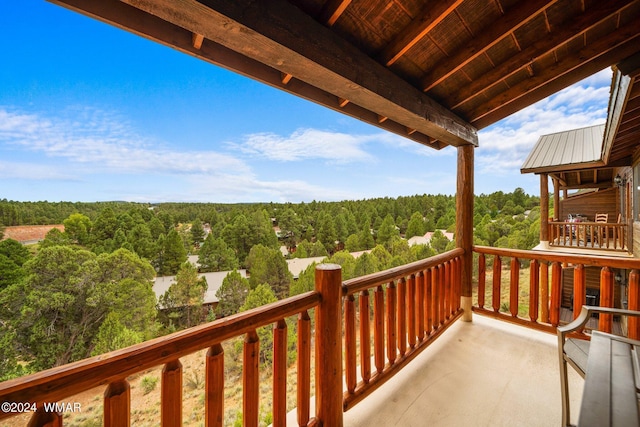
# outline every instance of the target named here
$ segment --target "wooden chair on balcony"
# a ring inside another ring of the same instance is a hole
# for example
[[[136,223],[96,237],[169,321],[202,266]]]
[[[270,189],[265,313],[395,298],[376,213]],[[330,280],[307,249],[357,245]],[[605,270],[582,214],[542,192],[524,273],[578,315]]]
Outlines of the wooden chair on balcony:
[[[594,241],[598,243],[599,246],[602,246],[603,239],[606,239],[607,234],[607,230],[600,225],[596,225],[596,229],[594,233]],[[596,213],[595,218],[595,222],[598,224],[604,224],[608,223],[608,213]]]
[[[640,341],[598,332],[593,333],[600,335],[597,347],[593,347],[593,354],[590,354],[592,341],[587,340],[586,334],[581,338],[569,336],[581,332],[593,314],[598,313],[625,316],[640,317],[640,311],[590,306],[583,306],[580,315],[568,325],[557,327],[562,406],[562,426],[571,426],[570,419],[569,391],[567,373],[567,364],[571,365],[585,380],[585,384],[578,425],[600,425],[599,417],[608,417],[614,409],[610,402],[615,401],[618,423],[605,425],[622,425],[627,426],[640,425],[640,418],[638,412],[638,396],[636,392],[640,386],[637,382],[640,352]],[[617,354],[615,358],[603,356],[601,339],[625,342],[630,348],[627,362]],[[615,375],[623,370],[626,375]],[[608,392],[611,396],[602,396]],[[614,383],[612,376],[617,379]],[[630,368],[634,372],[627,372]]]

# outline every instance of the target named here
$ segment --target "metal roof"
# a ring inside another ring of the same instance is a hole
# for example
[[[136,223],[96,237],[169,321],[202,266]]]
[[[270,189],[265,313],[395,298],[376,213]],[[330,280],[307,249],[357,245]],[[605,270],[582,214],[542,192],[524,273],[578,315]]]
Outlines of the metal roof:
[[[521,173],[542,172],[548,172],[562,170],[568,170],[589,167],[603,166],[602,153],[603,140],[605,124],[555,133],[541,136],[525,161],[521,169]]]

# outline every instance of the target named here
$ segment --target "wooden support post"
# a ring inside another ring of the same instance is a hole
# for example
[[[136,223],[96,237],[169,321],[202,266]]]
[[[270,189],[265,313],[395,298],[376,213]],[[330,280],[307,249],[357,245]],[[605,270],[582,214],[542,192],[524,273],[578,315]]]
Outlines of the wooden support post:
[[[465,250],[462,256],[461,278],[461,304],[464,311],[463,320],[468,322],[472,320],[472,299],[473,227],[474,197],[474,148],[471,144],[458,147],[457,174],[456,211],[456,246]]]
[[[342,309],[341,305],[342,289],[341,266],[334,264],[321,264],[316,266],[315,275],[315,288],[321,295],[322,299],[316,311],[316,415],[320,425],[343,427],[342,350]]]
[[[44,407],[40,406],[30,419],[26,427],[63,427],[63,416],[61,413],[53,412],[45,412]]]
[[[540,229],[540,242],[545,242],[548,246],[549,239],[549,235],[548,231],[549,225],[548,220],[549,202],[548,179],[548,175],[544,174],[540,174],[540,215],[541,222]]]
[[[511,257],[510,274],[510,290],[509,288],[510,296],[510,314],[514,317],[518,317],[519,295],[519,275],[520,265],[519,260],[515,257]]]
[[[579,315],[581,311],[582,306],[586,304],[586,279],[584,265],[582,264],[577,264],[574,269],[574,277],[573,294],[574,298],[573,307],[573,318],[576,319]]]
[[[121,380],[110,383],[104,393],[104,427],[130,427],[130,384],[125,380]]]
[[[206,356],[205,399],[205,424],[209,427],[223,427],[224,401],[224,353],[222,344],[218,343],[210,347]]]
[[[629,275],[628,282],[628,309],[638,311],[640,310],[640,274],[637,269],[632,269]],[[628,316],[628,337],[636,340],[640,340],[640,318],[633,316]]]
[[[259,364],[260,342],[256,330],[252,330],[246,334],[243,346],[243,370],[242,374],[243,390],[243,426],[248,427],[257,427],[259,423]]]
[[[165,364],[162,372],[161,399],[161,419],[163,427],[172,426],[182,426],[182,364],[178,359]]]
[[[531,321],[535,323],[537,322],[539,315],[539,293],[540,295],[539,286],[540,286],[539,279],[539,261],[536,259],[532,259],[530,265],[530,276],[529,299],[529,316]]]
[[[297,418],[299,426],[305,426],[309,423],[310,415],[310,401],[311,389],[310,384],[311,362],[311,322],[307,310],[300,314],[298,321],[298,345],[297,343],[298,355],[297,386]]]
[[[554,194],[554,216],[553,214],[554,221],[556,221],[560,218],[561,212],[560,207],[559,186],[559,182],[557,178],[553,178]]]
[[[552,262],[551,282],[550,303],[549,315],[549,319],[552,326],[557,327],[559,323],[560,317],[561,288],[562,265],[558,262]]]
[[[613,296],[614,276],[612,270],[608,267],[604,267],[601,269],[600,280],[600,307],[613,307]],[[598,329],[603,332],[611,333],[612,329],[612,314],[605,314],[601,313],[599,317]]]
[[[362,379],[365,384],[369,383],[371,376],[371,340],[370,315],[369,294],[368,290],[365,290],[360,293],[359,302],[360,326],[360,362]]]
[[[281,319],[274,324],[273,335],[273,426],[286,426],[287,398],[286,400],[287,378],[287,325],[284,319]]]

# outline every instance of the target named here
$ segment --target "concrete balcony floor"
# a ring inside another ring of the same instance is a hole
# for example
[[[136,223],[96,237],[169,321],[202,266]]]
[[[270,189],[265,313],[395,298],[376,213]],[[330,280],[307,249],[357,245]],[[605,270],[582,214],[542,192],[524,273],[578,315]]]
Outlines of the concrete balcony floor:
[[[556,336],[474,314],[472,323],[458,321],[398,374],[368,397],[344,414],[344,424],[349,427],[388,426],[418,427],[431,426],[536,426],[559,426],[561,422],[561,407]],[[584,380],[569,367],[572,423],[577,421]]]

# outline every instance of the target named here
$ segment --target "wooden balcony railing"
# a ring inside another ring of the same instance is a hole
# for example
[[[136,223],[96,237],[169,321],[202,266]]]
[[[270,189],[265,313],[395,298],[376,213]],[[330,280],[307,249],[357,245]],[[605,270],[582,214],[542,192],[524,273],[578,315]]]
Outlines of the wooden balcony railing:
[[[584,248],[617,251],[628,251],[628,225],[624,223],[571,222],[557,221],[551,221],[549,224],[549,245],[555,247],[561,247]]]
[[[477,296],[472,309],[476,312],[525,326],[554,333],[561,320],[562,264],[574,266],[573,289],[573,319],[579,315],[582,305],[586,304],[586,284],[585,267],[590,266],[600,267],[600,307],[614,307],[614,276],[611,268],[630,270],[628,281],[628,308],[632,310],[640,310],[640,259],[613,257],[593,257],[582,255],[555,254],[540,252],[476,246],[473,250],[478,254],[478,267]],[[628,318],[628,337],[635,339],[640,339],[640,324],[637,319]],[[612,315],[600,315],[597,329],[606,332],[612,332]],[[529,284],[520,284],[520,265],[523,260],[529,260]],[[491,283],[487,284],[487,256],[492,257],[493,266]],[[506,288],[502,284],[505,273],[505,259],[509,259],[509,279]],[[521,291],[523,286],[528,286],[526,300],[521,302]],[[488,301],[486,294],[491,294]]]
[[[0,383],[0,402],[35,402],[38,408],[31,418],[29,426],[63,426],[62,414],[46,411],[44,404],[59,402],[99,386],[105,386],[103,405],[105,426],[129,426],[131,407],[128,377],[158,366],[163,366],[160,402],[162,426],[178,426],[182,424],[182,366],[179,358],[207,349],[205,371],[204,421],[206,426],[222,426],[224,422],[224,341],[244,335],[242,382],[242,418],[244,426],[257,426],[259,421],[259,342],[257,328],[273,325],[273,377],[272,394],[274,426],[286,426],[287,317],[298,317],[297,358],[297,420],[299,426],[318,425],[341,427],[343,413],[396,373],[460,316],[460,275],[462,248],[435,257],[342,283],[340,266],[323,264],[316,267],[315,290],[212,322],[109,353]],[[315,394],[316,400],[315,417],[311,416],[311,342],[315,341]],[[315,335],[311,330],[310,309],[315,309]],[[369,290],[373,290],[373,312],[369,304]],[[0,412],[0,421],[15,414]],[[360,381],[357,377],[358,351],[360,355]],[[348,389],[343,390],[343,365]],[[375,373],[371,373],[372,347]]]
[[[456,249],[440,255],[385,271],[345,281],[343,285],[343,294],[345,298],[345,325],[344,329],[346,390],[344,394],[344,410],[349,409],[390,378],[439,336],[450,325],[462,315],[460,307],[460,276],[462,249]],[[372,349],[375,372],[371,373]],[[370,296],[373,296],[373,311],[370,304]],[[358,371],[358,352],[359,356],[360,373]]]

